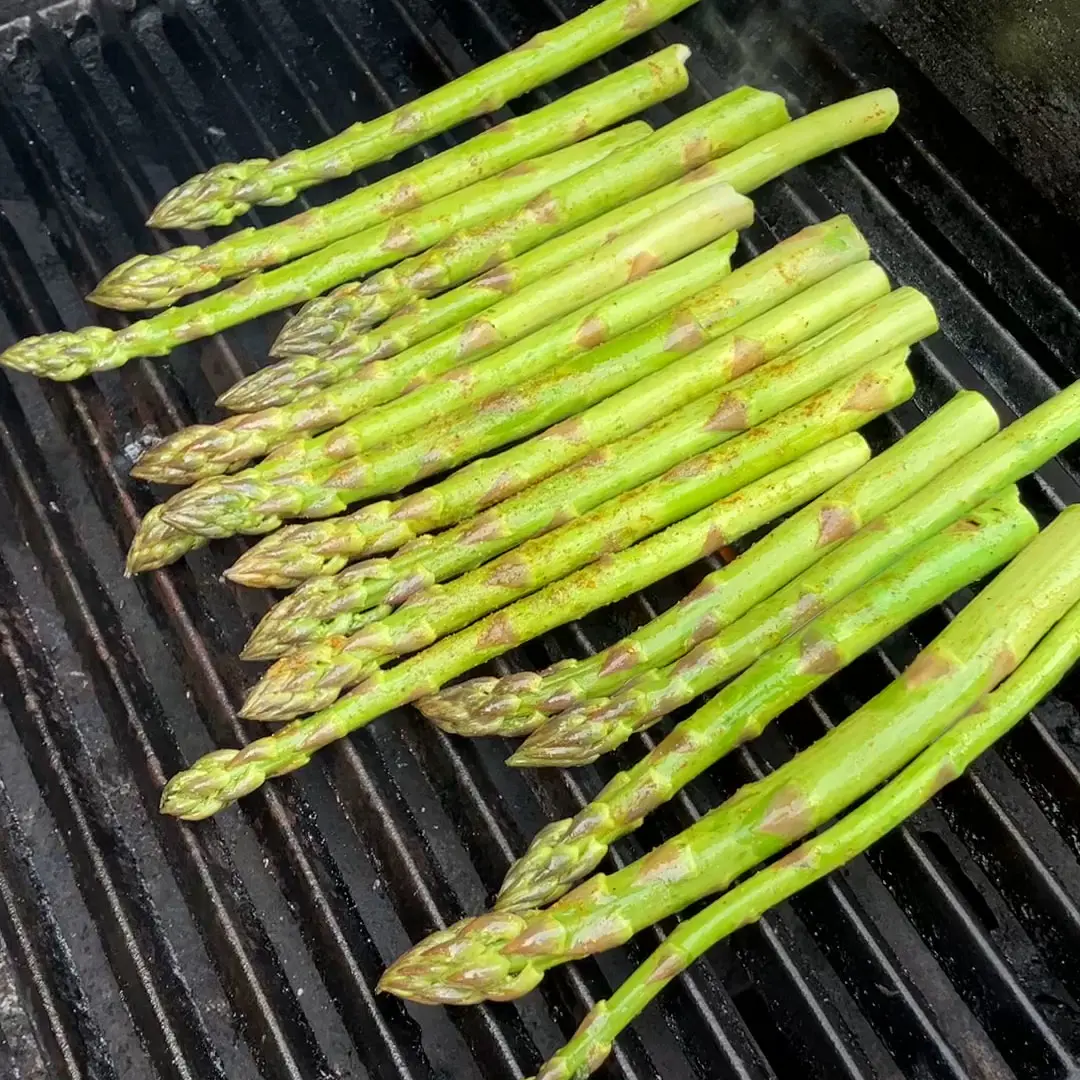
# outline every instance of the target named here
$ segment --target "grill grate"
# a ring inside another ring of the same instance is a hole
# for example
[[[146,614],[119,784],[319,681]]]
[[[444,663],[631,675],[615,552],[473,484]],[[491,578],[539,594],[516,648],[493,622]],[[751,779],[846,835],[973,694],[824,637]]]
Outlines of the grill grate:
[[[251,734],[231,714],[252,674],[233,658],[268,599],[222,585],[217,577],[242,549],[234,540],[135,583],[121,578],[123,550],[155,494],[127,474],[145,440],[212,413],[213,397],[261,359],[280,317],[70,387],[0,375],[0,980],[16,992],[0,994],[0,1078],[456,1078],[520,1077],[564,1040],[583,1013],[655,945],[661,930],[644,933],[627,948],[551,973],[540,991],[518,1004],[459,1010],[413,1009],[370,990],[385,964],[426,932],[486,905],[512,857],[544,822],[573,811],[651,740],[643,735],[590,770],[516,773],[503,766],[506,744],[449,739],[406,710],[373,726],[214,821],[190,829],[156,815],[162,780],[206,750]],[[928,809],[853,865],[737,935],[688,972],[621,1041],[605,1075],[626,1078],[1063,1078],[1076,1075],[1080,1024],[1080,756],[1074,681]],[[586,4],[464,0],[63,0],[27,18],[0,2],[0,136],[0,346],[24,334],[82,325],[89,315],[79,298],[114,262],[163,242],[140,223],[168,186],[219,159],[281,153],[428,90]],[[695,47],[694,84],[671,108],[687,109],[743,80],[782,91],[800,111],[879,84],[896,86],[906,110],[889,134],[801,170],[762,191],[746,254],[839,209],[853,213],[889,272],[933,296],[946,330],[916,352],[919,395],[869,432],[880,446],[964,386],[986,392],[1005,415],[1029,409],[1076,375],[1076,230],[855,6],[705,0],[677,22],[622,50],[621,63],[681,37]],[[622,862],[699,816],[740,783],[784,759],[874,693],[948,617],[929,613],[691,787],[614,854]],[[691,572],[510,655],[510,667],[601,648],[687,590]],[[1028,503],[1043,517],[1080,497],[1078,454],[1024,485]],[[560,92],[610,69],[600,61],[559,82]],[[304,193],[314,203],[348,190],[348,181]],[[258,213],[265,223],[297,208]]]

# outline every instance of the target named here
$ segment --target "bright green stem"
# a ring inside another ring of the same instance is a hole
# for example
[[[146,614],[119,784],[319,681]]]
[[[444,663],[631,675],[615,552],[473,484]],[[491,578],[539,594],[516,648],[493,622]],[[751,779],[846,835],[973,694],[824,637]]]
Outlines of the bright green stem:
[[[580,172],[621,147],[644,141],[652,133],[645,122],[633,122],[529,163],[522,163],[505,173],[400,216],[390,222],[349,237],[277,269],[252,275],[227,289],[181,307],[170,309],[116,331],[98,326],[23,339],[0,356],[0,365],[61,381],[120,366],[136,356],[165,356],[175,348],[276,310],[303,302],[338,284],[387,265],[431,245],[470,224],[489,220],[531,201],[555,180]]]
[[[538,87],[646,31],[688,7],[695,0],[605,0],[575,18],[539,34],[522,45],[410,103],[363,124],[358,123],[317,146],[291,152],[273,162],[260,159],[220,165],[181,184],[166,195],[152,213],[149,223],[158,228],[199,228],[226,225],[253,205],[284,205],[309,186],[349,174],[372,163],[386,159],[473,118],[498,110],[508,101]]]
[[[596,1004],[568,1043],[541,1068],[534,1080],[585,1080],[608,1057],[614,1040],[671,981],[724,938],[761,918],[767,911],[854,859],[906,820],[947,785],[962,775],[974,761],[1029,713],[1080,662],[1080,606],[1074,606],[1049,632],[1014,673],[986,699],[985,706],[964,716],[923,751],[887,785],[826,830],[735,887],[698,914],[682,922],[609,998]]]
[[[685,535],[685,521],[626,550],[596,562],[487,617],[389,669],[377,671],[347,697],[313,717],[294,722],[238,751],[225,749],[205,756],[190,769],[170,780],[162,795],[162,812],[192,820],[209,816],[274,776],[302,767],[316,750],[369,723],[383,713],[436,690],[441,684],[471,668],[559,625],[623,597],[656,580],[671,534]],[[828,483],[827,475],[847,474],[867,459],[869,450],[860,435],[849,435],[813,454],[820,464],[819,482]],[[726,502],[731,515],[724,523],[732,533],[741,528],[735,523],[745,492]],[[779,478],[775,475],[758,484],[759,493],[770,499]],[[800,466],[786,466],[789,477]]]
[[[568,522],[610,499],[776,415],[896,345],[905,345],[933,326],[933,314],[918,294],[908,291],[869,305],[797,348],[710,393],[636,434],[620,440],[452,530],[420,539],[391,560],[374,560],[346,570],[334,578],[316,578],[272,611],[256,631],[249,655],[256,659],[278,654],[290,639],[316,641],[352,632],[351,621],[371,604],[387,599],[396,605],[427,586],[469,570],[558,522]]]
[[[234,415],[214,425],[194,425],[178,432],[142,456],[134,471],[143,479],[182,484],[232,471],[277,447],[274,458],[258,467],[260,476],[284,475],[313,463],[351,456],[494,391],[512,385],[645,322],[710,285],[727,272],[736,237],[719,238],[753,221],[753,205],[726,185],[714,185],[700,191],[557,274],[501,301],[484,315],[453,328],[385,362],[369,364],[356,376],[288,406]],[[301,437],[338,426],[326,440]],[[680,273],[669,265],[697,251]]]
[[[246,701],[241,714],[256,719],[287,719],[325,706],[387,659],[417,650],[480,617],[691,514],[678,552],[684,566],[702,554],[702,539],[714,550],[720,541],[704,525],[720,529],[703,508],[807,454],[792,470],[792,478],[816,480],[819,461],[810,451],[854,429],[914,392],[902,353],[857,378],[845,380],[789,415],[782,414],[745,438],[690,459],[663,476],[606,503],[589,514],[530,541],[444,586],[434,586],[412,596],[391,617],[366,627],[345,640],[331,639],[295,650],[274,665]],[[874,405],[855,397],[866,384],[872,387]],[[747,503],[759,497],[757,485],[744,492]],[[781,499],[779,475],[773,498]]]
[[[351,331],[349,297],[360,287],[355,283],[339,287],[328,295],[313,300],[283,328],[271,353],[289,358],[242,379],[219,398],[217,404],[234,411],[252,411],[304,398],[353,374],[372,361],[386,359],[470,319],[535,282],[540,281],[595,253],[601,246],[643,224],[689,196],[714,183],[715,163],[709,163],[684,177],[582,225],[439,296],[417,302],[376,329],[359,335]]]
[[[889,564],[896,550],[876,561],[847,559],[845,542],[866,522],[894,508],[999,429],[995,409],[978,393],[963,392],[841,485],[776,528],[738,558],[707,576],[688,597],[617,644],[584,661],[565,661],[546,673],[521,672],[499,679],[477,679],[455,685],[418,704],[423,713],[446,730],[465,735],[518,735],[537,730],[553,713],[563,713],[520,749],[514,763],[542,764],[562,746],[577,765],[619,722],[602,711],[607,695],[647,672],[679,659],[694,646],[724,630],[724,640],[743,641],[750,625],[761,628],[755,635],[751,660]],[[800,603],[803,594],[811,588],[820,603]]]
[[[835,816],[901,769],[1014,670],[1037,642],[1080,598],[1080,507],[1067,510],[970,603],[897,680],[819,741],[768,776],[741,789],[723,805],[677,837],[614,875],[597,875],[545,911],[518,915],[508,912],[477,919],[475,947],[470,919],[420,944],[387,971],[379,987],[412,1000],[465,1002],[516,997],[537,986],[547,968],[622,944],[645,927],[680,911],[700,898],[725,890],[735,879]],[[719,695],[693,717],[696,725],[715,710]]]
[[[578,816],[548,825],[507,875],[496,906],[509,910],[533,908],[551,903],[593,870],[615,840],[636,828],[640,821],[731,750],[756,737],[776,717],[908,621],[1012,557],[1036,535],[1037,525],[1020,503],[1014,487],[1005,494],[911,550],[879,576],[842,599],[799,632],[764,654],[736,679],[724,686],[704,708],[682,723],[631,771],[618,775]],[[671,675],[670,695],[688,702],[719,685],[718,670],[706,652],[690,654]]]
[[[166,521],[186,531],[215,536],[273,531],[286,517],[326,517],[339,513],[353,502],[392,492],[569,417],[637,382],[665,368],[662,400],[666,402],[673,362],[829,275],[837,269],[866,257],[866,244],[847,218],[839,218],[803,231],[738,270],[688,302],[637,329],[471,408],[431,422],[419,433],[411,433],[346,462],[308,470],[261,484],[216,479],[207,491],[177,495],[165,512]],[[547,458],[565,463],[588,453],[587,418],[578,417],[546,433]],[[501,485],[492,493],[492,475],[485,470],[489,483],[479,497],[486,504],[512,493]],[[439,498],[443,492],[430,489],[420,495],[420,506]],[[751,346],[742,362],[749,368],[759,359]],[[552,444],[571,443],[575,450],[563,453]]]
[[[89,298],[99,305],[126,310],[166,307],[190,293],[215,287],[222,281],[293,260],[496,175],[527,159],[547,154],[588,137],[683,90],[688,83],[685,62],[690,50],[677,44],[523,116],[508,121],[446,151],[344,197],[265,228],[242,230],[206,247],[186,246],[156,255],[140,255],[116,268],[101,281]]]

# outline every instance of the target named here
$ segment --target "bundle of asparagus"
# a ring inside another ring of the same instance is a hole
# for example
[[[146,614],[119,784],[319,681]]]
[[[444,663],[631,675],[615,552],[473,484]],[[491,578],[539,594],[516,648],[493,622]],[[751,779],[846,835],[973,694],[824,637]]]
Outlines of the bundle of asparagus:
[[[163,198],[152,214],[148,223],[159,228],[199,228],[227,224],[254,205],[284,205],[309,186],[347,175],[371,163],[383,160],[472,118],[496,111],[507,101],[536,88],[665,21],[691,5],[696,0],[605,0],[574,19],[536,36],[509,53],[490,62],[439,89],[367,123],[355,125],[323,143],[304,150],[296,150],[275,161],[252,159],[238,163],[223,163],[186,181]]]
[[[501,911],[464,921],[427,939],[388,968],[379,988],[414,1001],[457,1004],[516,998],[538,985],[547,968],[622,944],[645,926],[676,913],[698,899],[725,889],[733,880],[826,822],[906,766],[1016,669],[1042,637],[1080,600],[1080,507],[1066,511],[1012,561],[907,668],[902,676],[816,743],[764,778],[747,786],[698,823],[637,862],[610,876],[597,875],[545,911]],[[833,667],[832,654],[838,644],[823,636],[808,643],[804,672]],[[969,543],[976,529],[952,528],[950,543]],[[719,712],[711,701],[698,715]]]
[[[931,306],[912,290],[900,290],[883,300],[871,304],[797,348],[717,389],[633,435],[605,446],[601,452],[442,534],[419,538],[390,560],[369,560],[331,578],[317,578],[270,612],[257,629],[244,655],[258,659],[280,654],[291,644],[334,638],[354,631],[353,621],[376,603],[399,605],[423,588],[478,565],[559,522],[567,522],[692,457],[726,441],[817,392],[874,356],[908,344],[935,327]],[[725,341],[703,350],[700,360],[721,371],[713,357],[725,358],[730,346]],[[797,420],[798,412],[776,418],[778,426]],[[768,441],[768,430],[755,432],[756,441]],[[806,410],[813,410],[824,398],[809,401]],[[883,275],[872,274],[866,280],[883,282]],[[721,424],[716,417],[739,418]]]
[[[279,660],[247,698],[241,714],[256,719],[285,719],[326,706],[384,661],[431,644],[434,640],[611,552],[619,550],[763,476],[825,441],[849,432],[910,396],[914,387],[901,350],[838,382],[835,386],[726,445],[688,459],[659,478],[607,502],[590,513],[531,540],[444,586],[433,586],[410,595],[394,614],[368,625],[347,639],[333,638],[298,649]],[[830,353],[827,379],[835,376],[845,353]],[[727,432],[743,429],[743,420],[727,425]],[[688,564],[702,549],[690,546]]]
[[[533,1080],[585,1080],[606,1059],[616,1038],[673,979],[725,937],[760,918],[765,912],[855,858],[901,824],[943,788],[961,776],[980,755],[1015,726],[1080,662],[1080,604],[1070,609],[1008,678],[979,704],[936,739],[883,788],[826,830],[732,889],[700,913],[682,922],[608,1000],[596,1003],[569,1042],[544,1065]]]
[[[866,443],[859,435],[842,437],[711,507],[625,550],[599,560],[478,621],[390,668],[376,671],[347,697],[313,716],[292,723],[240,750],[220,750],[207,755],[168,782],[162,796],[162,812],[192,820],[206,817],[258,787],[266,779],[302,767],[318,749],[363,726],[389,710],[430,693],[456,675],[554,627],[633,592],[696,557],[717,540],[718,532],[738,537],[828,487],[861,466],[870,454]]]

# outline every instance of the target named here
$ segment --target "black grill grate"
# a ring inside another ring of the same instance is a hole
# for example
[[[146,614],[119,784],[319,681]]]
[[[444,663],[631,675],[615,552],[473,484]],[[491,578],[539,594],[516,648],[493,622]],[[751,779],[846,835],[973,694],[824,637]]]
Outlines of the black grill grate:
[[[178,351],[169,363],[139,363],[70,388],[0,377],[0,1078],[510,1078],[527,1073],[658,940],[650,931],[622,950],[550,974],[541,990],[517,1005],[459,1010],[413,1009],[371,993],[382,966],[425,932],[485,905],[512,857],[547,819],[571,812],[618,767],[641,756],[643,738],[591,770],[517,773],[502,765],[506,744],[448,739],[407,711],[382,721],[213,822],[187,829],[155,813],[163,778],[216,744],[234,744],[254,730],[231,716],[252,673],[233,658],[268,599],[218,583],[241,546],[231,541],[136,583],[121,578],[122,552],[154,493],[129,478],[130,461],[146,438],[211,414],[214,396],[263,357],[277,318]],[[682,979],[621,1042],[606,1075],[628,1078],[904,1077],[1054,1080],[1075,1075],[1080,1039],[1080,741],[1074,681],[924,813],[849,868],[733,938]],[[81,296],[114,262],[162,242],[140,223],[157,197],[178,180],[223,158],[278,154],[429,89],[586,3],[443,0],[66,0],[19,19],[24,4],[0,3],[0,140],[0,346],[26,334],[84,324]],[[680,37],[696,47],[693,88],[671,106],[683,110],[744,80],[783,91],[800,111],[886,82],[898,88],[906,112],[890,134],[797,172],[763,192],[747,253],[838,209],[853,213],[888,271],[934,297],[946,331],[917,352],[918,397],[870,432],[880,445],[964,386],[986,391],[1006,415],[1029,409],[1076,375],[1076,230],[855,6],[705,0],[677,22],[627,47],[620,63]],[[686,824],[758,770],[775,765],[871,695],[947,617],[939,611],[920,619],[692,787],[616,853],[623,860]],[[686,590],[691,572],[510,656],[511,665],[601,648]],[[1024,486],[1039,514],[1080,498],[1076,454]],[[608,69],[601,61],[562,81],[560,91]],[[306,193],[320,201],[349,188],[345,181]]]

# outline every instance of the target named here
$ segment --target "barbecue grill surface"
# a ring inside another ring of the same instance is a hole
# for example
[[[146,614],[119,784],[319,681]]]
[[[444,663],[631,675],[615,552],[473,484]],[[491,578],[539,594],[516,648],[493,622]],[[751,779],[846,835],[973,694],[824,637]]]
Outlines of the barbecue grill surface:
[[[213,413],[214,396],[264,357],[280,317],[67,387],[0,373],[0,1078],[502,1080],[527,1074],[657,942],[659,930],[590,962],[556,970],[521,1004],[452,1010],[410,1008],[371,989],[386,963],[427,932],[485,906],[512,858],[545,821],[569,813],[644,748],[640,737],[590,770],[515,772],[503,766],[507,744],[448,739],[407,710],[384,719],[210,822],[187,828],[155,812],[163,779],[205,751],[252,735],[231,713],[254,674],[234,658],[269,597],[219,583],[241,543],[218,544],[166,572],[125,582],[122,557],[139,516],[160,496],[128,475],[133,457],[156,436]],[[864,858],[732,938],[681,979],[621,1041],[604,1076],[630,1078],[1063,1078],[1075,1075],[1080,1043],[1080,740],[1074,678],[972,772]],[[0,127],[0,346],[26,334],[83,326],[91,315],[80,298],[118,260],[169,243],[140,224],[172,184],[221,159],[276,155],[420,94],[586,5],[579,0],[272,0],[65,1],[40,8],[1,0]],[[796,172],[762,192],[743,256],[840,209],[852,213],[893,278],[928,291],[945,331],[915,351],[918,396],[869,432],[880,447],[965,386],[987,393],[1006,417],[1028,410],[1077,376],[1076,231],[1068,212],[1075,113],[1061,104],[1062,71],[1007,71],[996,94],[992,26],[1010,25],[1004,4],[984,19],[978,4],[872,5],[703,1],[676,22],[623,49],[618,64],[681,38],[695,47],[693,88],[650,118],[658,123],[745,80],[784,93],[798,112],[877,85],[896,86],[905,111],[890,133]],[[948,618],[935,611],[853,666],[746,751],[734,754],[616,851],[622,861],[682,827],[758,771],[779,763],[873,694]],[[606,645],[683,593],[705,566],[509,656],[509,665],[536,665]],[[1023,486],[1041,519],[1080,496],[1076,453]],[[558,82],[559,93],[607,71],[611,57]],[[305,192],[304,205],[348,191],[349,180]],[[296,209],[258,212],[265,223]]]

